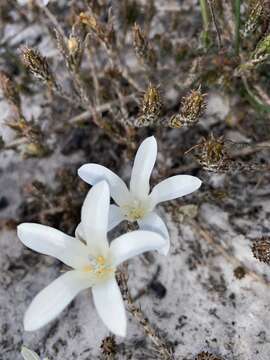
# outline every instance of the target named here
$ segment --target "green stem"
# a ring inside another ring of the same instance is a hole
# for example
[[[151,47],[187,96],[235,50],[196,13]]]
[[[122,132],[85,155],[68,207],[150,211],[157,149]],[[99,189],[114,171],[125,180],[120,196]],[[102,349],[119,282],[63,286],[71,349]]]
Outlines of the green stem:
[[[209,28],[209,16],[207,2],[206,0],[200,0],[201,13],[202,15],[204,31],[207,32],[208,32]]]
[[[208,9],[207,0],[200,0],[200,4],[201,12],[203,23],[203,27],[202,38],[205,48],[208,48],[210,42],[209,35],[209,25],[210,27],[209,18],[209,14]]]
[[[240,10],[241,0],[235,0],[235,53],[238,57],[239,54],[240,46]]]

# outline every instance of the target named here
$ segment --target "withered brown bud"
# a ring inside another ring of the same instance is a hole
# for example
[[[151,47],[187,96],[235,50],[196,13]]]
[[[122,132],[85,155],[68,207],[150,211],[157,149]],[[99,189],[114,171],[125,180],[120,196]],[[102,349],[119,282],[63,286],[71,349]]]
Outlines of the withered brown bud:
[[[102,340],[101,349],[102,353],[106,356],[110,357],[116,354],[117,350],[117,345],[115,340],[115,336],[108,336]]]
[[[205,94],[203,94],[199,88],[198,90],[192,90],[187,96],[183,98],[181,105],[180,112],[172,117],[170,121],[170,126],[174,128],[179,128],[185,126],[189,126],[187,127],[193,126],[197,124],[206,106],[205,99]]]
[[[222,360],[221,358],[217,357],[214,355],[208,352],[204,352],[204,351],[200,353],[195,357],[195,360]]]
[[[19,109],[20,107],[20,98],[15,84],[11,79],[5,72],[1,71],[0,72],[0,87],[3,93],[3,96],[13,105]]]
[[[132,30],[133,30],[133,45],[137,56],[140,60],[142,62],[150,66],[156,67],[157,58],[154,50],[148,40],[146,35],[140,27],[135,23]]]
[[[25,66],[30,70],[32,74],[42,81],[50,83],[54,83],[54,78],[49,67],[49,65],[46,58],[44,57],[35,49],[25,47],[23,48],[22,49],[22,60]]]
[[[158,88],[157,87],[150,84],[147,89],[143,97],[143,98],[141,106],[141,111],[142,115],[140,116],[138,125],[141,126],[148,126],[152,125],[156,123],[161,113],[162,107],[162,99]]]
[[[266,264],[270,265],[270,238],[268,237],[264,237],[255,241],[252,247],[252,251],[255,258],[262,262],[266,263]]]

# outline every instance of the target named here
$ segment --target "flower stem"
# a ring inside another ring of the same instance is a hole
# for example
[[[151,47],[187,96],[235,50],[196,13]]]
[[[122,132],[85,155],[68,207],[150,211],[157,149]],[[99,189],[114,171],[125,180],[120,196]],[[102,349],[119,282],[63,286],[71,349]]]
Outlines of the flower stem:
[[[127,271],[121,271],[117,277],[122,294],[123,298],[126,303],[128,311],[138,322],[142,327],[146,336],[148,337],[155,347],[162,359],[167,360],[174,360],[175,358],[173,354],[172,350],[157,334],[155,330],[151,325],[148,320],[144,315],[140,307],[134,304],[133,300],[130,293],[128,286],[128,278]]]
[[[201,16],[202,14],[203,26],[204,30],[203,31],[202,36],[205,47],[208,47],[209,43],[209,14],[208,9],[207,0],[200,0]]]
[[[241,0],[235,0],[235,53],[238,57],[239,54],[240,46],[240,10]]]

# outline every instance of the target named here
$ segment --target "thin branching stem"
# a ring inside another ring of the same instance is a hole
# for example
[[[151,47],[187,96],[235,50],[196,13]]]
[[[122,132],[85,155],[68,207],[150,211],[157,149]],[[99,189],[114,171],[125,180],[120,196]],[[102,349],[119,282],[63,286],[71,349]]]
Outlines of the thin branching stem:
[[[240,12],[241,0],[235,0],[235,53],[238,57],[239,54],[240,48]]]

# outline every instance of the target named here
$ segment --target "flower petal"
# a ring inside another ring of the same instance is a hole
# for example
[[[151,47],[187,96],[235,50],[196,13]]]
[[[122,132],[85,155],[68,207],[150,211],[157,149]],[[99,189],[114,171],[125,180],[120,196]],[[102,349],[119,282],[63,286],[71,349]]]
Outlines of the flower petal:
[[[24,327],[26,331],[34,331],[42,327],[59,315],[59,314],[73,299],[79,292],[92,286],[93,282],[87,273],[75,270],[73,270],[65,273],[40,292],[38,294],[34,299],[25,313],[24,322]]]
[[[106,180],[110,187],[111,196],[118,205],[124,204],[128,202],[130,197],[129,191],[126,185],[122,179],[113,172],[107,168],[98,164],[90,163],[91,164],[86,164],[80,167],[78,171],[78,175],[86,182],[92,185],[94,185],[102,180]]]
[[[24,359],[25,360],[40,360],[40,358],[37,353],[34,352],[24,346],[23,346],[21,350],[21,354]]]
[[[140,220],[138,220],[138,222],[140,229],[144,230],[153,231],[160,234],[162,236],[163,236],[166,241],[165,245],[162,248],[158,249],[158,252],[163,255],[167,255],[169,251],[170,245],[170,238],[166,224],[164,222],[160,216],[154,212],[150,212],[144,219]]]
[[[79,241],[72,237],[67,235],[60,231],[51,227],[34,223],[22,223],[17,228],[17,232],[18,236],[24,245],[33,250],[43,254],[53,256],[69,266],[79,269],[83,268],[88,262],[85,245]]]
[[[101,181],[92,187],[88,193],[85,199],[82,207],[81,216],[81,228],[84,240],[85,239],[89,247],[93,251],[93,255],[106,255],[108,248],[107,234],[108,228],[109,207],[110,203],[110,196],[109,187],[106,181]]]
[[[95,306],[100,317],[109,330],[116,335],[124,337],[126,335],[126,331],[127,323],[124,304],[120,290],[115,278],[113,277],[101,283],[94,285],[92,288],[93,297]]]
[[[118,206],[114,205],[110,205],[109,216],[108,231],[114,228],[115,227],[125,219],[121,209]]]
[[[132,171],[130,182],[130,189],[133,194],[138,198],[143,200],[148,196],[150,188],[149,182],[152,171],[156,160],[157,154],[157,143],[155,138],[156,137],[152,136],[147,138],[143,141],[138,149],[137,154],[136,154]]]
[[[196,177],[188,175],[177,175],[166,179],[155,186],[152,191],[149,197],[151,202],[153,206],[161,202],[178,198],[189,194],[197,190],[201,185],[201,180]]]
[[[111,242],[110,249],[110,253],[112,257],[114,265],[117,266],[121,263],[137,255],[141,254],[145,252],[154,250],[158,250],[163,247],[166,243],[165,239],[160,235],[156,233],[151,231],[138,230],[131,232],[127,233],[117,238]]]

